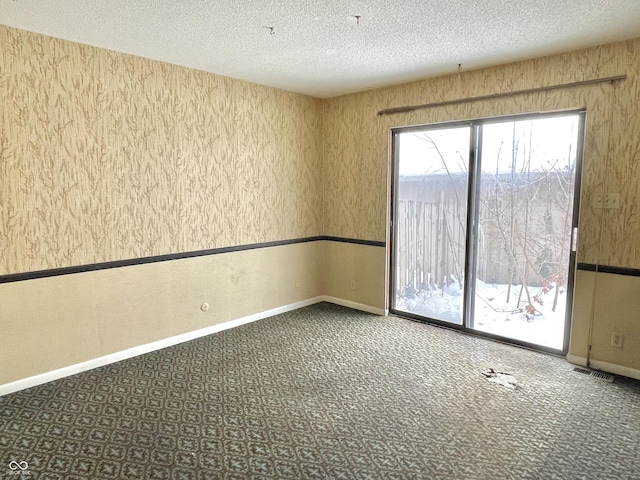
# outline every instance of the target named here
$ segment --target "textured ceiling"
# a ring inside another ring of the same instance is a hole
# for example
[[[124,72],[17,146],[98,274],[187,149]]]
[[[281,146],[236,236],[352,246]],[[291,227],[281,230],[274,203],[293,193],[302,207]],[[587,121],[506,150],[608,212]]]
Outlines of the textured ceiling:
[[[413,0],[401,1],[379,0],[171,0],[0,0],[0,24],[6,25],[65,39],[190,67],[323,98],[455,72],[459,63],[468,70],[561,52],[640,36],[640,0]]]

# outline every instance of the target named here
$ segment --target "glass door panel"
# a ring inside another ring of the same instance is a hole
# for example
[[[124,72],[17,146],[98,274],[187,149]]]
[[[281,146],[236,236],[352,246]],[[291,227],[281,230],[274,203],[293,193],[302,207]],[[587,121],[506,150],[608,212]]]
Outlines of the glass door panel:
[[[394,233],[392,310],[403,312],[437,321],[463,325],[463,289],[466,255],[467,215],[471,127],[466,125],[448,128],[429,128],[396,132],[394,138],[395,160]]]
[[[473,286],[473,312],[470,318],[470,328],[519,341],[562,350],[564,342],[576,165],[576,157],[580,119],[579,114],[480,125],[480,172],[477,183],[477,223],[475,271]]]

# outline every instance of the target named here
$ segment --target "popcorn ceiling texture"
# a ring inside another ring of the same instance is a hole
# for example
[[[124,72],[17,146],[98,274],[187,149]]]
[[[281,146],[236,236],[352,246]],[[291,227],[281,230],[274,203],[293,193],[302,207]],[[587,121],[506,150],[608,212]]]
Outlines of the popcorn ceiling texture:
[[[320,231],[320,105],[316,99],[190,69],[59,40],[0,26],[0,93],[3,100],[0,135],[0,275],[140,257],[318,235]]]
[[[472,0],[407,0],[400,2],[385,0],[329,0],[300,2],[276,0],[237,0],[230,2],[191,0],[160,2],[153,0],[68,0],[53,2],[34,0],[4,0],[0,9],[0,24],[81,43],[198,69],[322,98],[326,98],[455,72],[459,62],[467,71],[640,37],[640,3],[636,0]]]

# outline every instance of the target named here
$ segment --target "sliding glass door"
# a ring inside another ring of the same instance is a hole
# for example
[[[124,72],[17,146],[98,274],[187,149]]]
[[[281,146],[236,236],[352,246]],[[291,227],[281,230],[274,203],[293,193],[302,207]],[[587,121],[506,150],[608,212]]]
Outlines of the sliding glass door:
[[[469,188],[469,151],[472,130],[469,124],[447,128],[436,128],[400,131],[395,135],[396,165],[395,239],[393,305],[396,310],[444,322],[463,325],[463,293],[462,284],[465,274],[467,223],[467,196]]]
[[[572,248],[572,232],[577,220],[577,210],[574,205],[581,154],[583,114],[579,112],[552,115],[494,119],[458,124],[407,128],[394,131],[394,164],[391,309],[395,313],[501,338],[554,351],[566,350],[574,255]]]
[[[475,304],[470,326],[478,330],[559,350],[563,349],[570,263],[573,205],[579,125],[579,115],[572,115],[482,124],[480,174],[478,180],[478,227],[477,258],[473,285]]]

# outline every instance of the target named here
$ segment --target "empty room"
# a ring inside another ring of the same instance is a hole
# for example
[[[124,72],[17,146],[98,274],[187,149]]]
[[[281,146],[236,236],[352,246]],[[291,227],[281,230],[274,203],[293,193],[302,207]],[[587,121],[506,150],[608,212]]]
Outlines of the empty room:
[[[640,2],[633,0],[508,0],[393,2],[156,1],[0,0],[0,479],[640,479]]]

